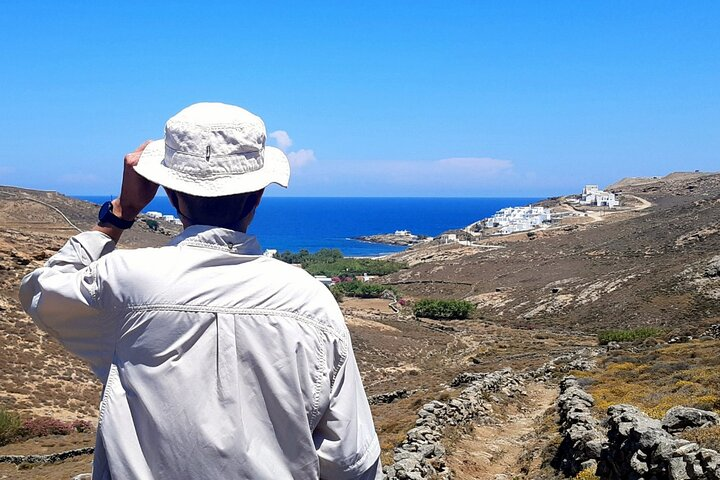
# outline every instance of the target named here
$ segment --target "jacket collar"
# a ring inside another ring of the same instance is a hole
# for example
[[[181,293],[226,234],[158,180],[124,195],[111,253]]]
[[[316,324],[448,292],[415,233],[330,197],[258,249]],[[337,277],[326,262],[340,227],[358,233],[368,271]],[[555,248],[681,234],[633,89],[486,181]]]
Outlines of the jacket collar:
[[[250,255],[261,255],[261,247],[255,236],[244,234],[246,233],[223,228],[204,225],[194,225],[187,228],[167,244],[170,246],[190,246],[215,249],[237,254]]]

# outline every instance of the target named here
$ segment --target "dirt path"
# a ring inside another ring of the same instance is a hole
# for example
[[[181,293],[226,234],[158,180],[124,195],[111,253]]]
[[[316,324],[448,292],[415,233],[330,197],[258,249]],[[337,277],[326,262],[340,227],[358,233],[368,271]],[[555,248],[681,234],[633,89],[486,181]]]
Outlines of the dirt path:
[[[495,423],[475,425],[474,430],[464,436],[451,448],[447,463],[455,471],[457,480],[485,479],[494,480],[526,479],[535,478],[540,466],[540,458],[543,442],[538,431],[542,423],[545,412],[554,405],[557,394],[557,389],[541,384],[528,384],[528,396],[506,406],[495,406]]]
[[[629,194],[625,194],[625,197],[630,197],[638,201],[641,204],[637,207],[633,209],[636,211],[639,211],[644,210],[652,206],[653,204],[647,200],[638,196]]]

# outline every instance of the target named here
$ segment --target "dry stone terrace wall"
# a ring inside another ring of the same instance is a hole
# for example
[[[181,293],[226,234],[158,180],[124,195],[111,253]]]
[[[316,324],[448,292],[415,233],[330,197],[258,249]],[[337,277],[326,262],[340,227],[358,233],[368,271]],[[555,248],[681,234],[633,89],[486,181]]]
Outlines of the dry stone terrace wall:
[[[561,393],[558,399],[558,411],[560,418],[560,429],[563,439],[555,465],[568,475],[575,475],[581,470],[597,466],[597,474],[601,479],[616,480],[665,479],[680,480],[720,480],[720,454],[683,439],[677,438],[670,432],[679,432],[685,429],[720,424],[720,416],[712,412],[678,406],[669,410],[662,421],[651,418],[635,407],[628,405],[615,405],[608,408],[607,436],[599,421],[591,415],[591,408],[594,403],[592,396],[582,390],[574,377],[567,377],[561,381]]]
[[[94,453],[94,447],[87,447],[83,448],[44,455],[0,455],[0,463],[11,463],[17,465],[25,463],[26,464],[53,463],[57,462],[76,456],[90,454]]]
[[[445,403],[436,400],[426,404],[419,410],[415,428],[411,429],[407,434],[406,440],[394,450],[394,463],[383,468],[387,480],[418,480],[431,478],[444,479],[452,479],[452,473],[445,463],[445,449],[442,444],[443,434],[446,427],[468,424],[492,413],[492,405],[484,399],[489,393],[500,392],[508,396],[525,395],[524,376],[509,369],[485,374],[475,374],[469,386],[464,389],[459,396]]]
[[[560,419],[560,432],[563,437],[554,466],[567,475],[573,476],[585,469],[596,467],[603,448],[607,442],[607,437],[599,421],[591,414],[594,403],[593,397],[582,389],[575,377],[569,376],[563,379],[560,384],[560,393],[557,404],[558,412]]]
[[[684,480],[698,479],[709,480],[720,480],[720,454],[713,450],[701,448],[695,443],[674,437],[663,428],[663,422],[649,417],[635,407],[628,405],[615,405],[608,408],[608,444],[602,455],[597,472],[600,478],[614,480],[634,480],[654,478],[661,479]]]

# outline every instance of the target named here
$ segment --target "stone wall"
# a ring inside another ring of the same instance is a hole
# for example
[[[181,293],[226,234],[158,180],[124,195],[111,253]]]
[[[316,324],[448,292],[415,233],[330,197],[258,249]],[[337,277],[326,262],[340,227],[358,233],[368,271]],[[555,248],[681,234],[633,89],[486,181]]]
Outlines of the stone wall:
[[[492,404],[485,398],[492,398],[492,394],[497,393],[510,397],[517,395],[527,395],[524,386],[526,381],[544,382],[553,380],[559,372],[566,372],[570,370],[589,370],[595,367],[594,358],[607,351],[603,348],[582,348],[577,351],[556,357],[535,370],[517,374],[509,368],[489,373],[462,373],[452,380],[451,386],[456,387],[468,385],[458,397],[446,403],[435,400],[426,404],[419,410],[416,426],[407,433],[406,440],[394,450],[394,462],[383,468],[387,480],[419,480],[432,478],[451,479],[453,474],[445,464],[445,449],[442,444],[444,427],[468,424],[492,415]]]
[[[720,480],[720,454],[673,435],[686,429],[720,424],[720,416],[712,412],[678,406],[669,410],[662,421],[651,418],[635,407],[628,405],[615,405],[608,408],[607,433],[598,420],[594,418],[591,411],[594,401],[591,395],[581,389],[577,380],[570,376],[561,381],[558,402],[558,411],[560,419],[560,431],[563,437],[554,466],[568,475],[575,475],[583,469],[597,466],[597,474],[601,479],[616,480],[665,479],[680,480]]]
[[[94,447],[86,447],[83,448],[44,455],[0,455],[0,463],[25,464],[54,463],[76,456],[88,454],[92,454],[94,451]]]
[[[636,480],[647,478],[682,480],[698,479],[711,480],[720,480],[720,454],[713,450],[701,448],[695,443],[677,438],[663,428],[663,422],[649,417],[635,407],[628,405],[615,405],[608,408],[608,445],[604,450],[598,466],[597,475],[604,479],[615,480]]]
[[[399,399],[405,398],[413,394],[416,390],[410,391],[406,389],[401,389],[394,391],[376,395],[368,396],[368,402],[370,405],[385,404],[391,403]]]
[[[560,420],[560,432],[563,438],[553,465],[567,475],[574,476],[579,472],[586,469],[596,467],[603,448],[607,442],[607,437],[599,421],[591,414],[594,403],[593,397],[581,388],[576,378],[571,375],[563,379],[560,384],[560,393],[557,403],[557,407]]]
[[[445,403],[435,400],[424,405],[419,411],[416,426],[407,433],[406,440],[394,450],[394,463],[383,467],[387,480],[419,480],[431,478],[444,479],[451,479],[453,475],[445,463],[445,449],[442,444],[443,434],[446,427],[468,424],[492,413],[492,405],[485,399],[488,394],[499,392],[509,396],[526,394],[524,387],[524,376],[509,369],[485,374],[473,374],[472,379],[468,378],[469,386],[462,390],[459,396]]]

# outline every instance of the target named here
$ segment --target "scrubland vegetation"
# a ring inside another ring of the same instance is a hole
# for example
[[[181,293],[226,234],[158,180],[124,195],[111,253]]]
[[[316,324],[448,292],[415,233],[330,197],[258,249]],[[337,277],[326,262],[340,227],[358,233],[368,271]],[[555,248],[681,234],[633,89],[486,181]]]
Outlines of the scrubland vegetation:
[[[13,412],[0,408],[0,446],[12,442],[25,440],[31,438],[52,435],[67,435],[74,432],[88,432],[92,430],[92,424],[84,420],[78,420],[71,422],[66,422],[48,417],[39,417],[26,419],[22,420],[20,416]]]
[[[461,300],[443,300],[423,299],[416,302],[413,306],[413,312],[418,317],[443,320],[458,319],[467,319],[476,308],[473,303]]]
[[[343,296],[347,296],[363,298],[381,298],[386,292],[390,292],[394,295],[398,295],[394,287],[386,285],[370,283],[357,280],[351,280],[353,281],[341,282],[330,287],[336,299],[340,300]]]
[[[325,275],[331,277],[364,275],[386,275],[401,270],[405,265],[394,261],[365,258],[348,258],[343,256],[339,249],[321,249],[314,254],[304,249],[296,253],[286,251],[275,255],[278,259],[290,264],[299,264],[312,275]]]
[[[624,403],[635,405],[653,418],[662,418],[670,407],[680,405],[720,412],[720,358],[717,354],[720,348],[720,340],[707,340],[645,348],[636,353],[620,350],[610,351],[600,370],[592,372],[573,372],[580,377],[585,377],[590,385],[588,389],[596,401],[596,408],[603,413],[610,405]]]
[[[649,327],[640,327],[642,328],[611,330],[601,331],[598,335],[598,341],[600,345],[606,345],[611,342],[630,342],[658,336],[662,335],[664,332],[660,329]]]

